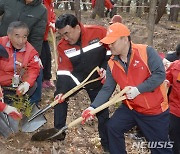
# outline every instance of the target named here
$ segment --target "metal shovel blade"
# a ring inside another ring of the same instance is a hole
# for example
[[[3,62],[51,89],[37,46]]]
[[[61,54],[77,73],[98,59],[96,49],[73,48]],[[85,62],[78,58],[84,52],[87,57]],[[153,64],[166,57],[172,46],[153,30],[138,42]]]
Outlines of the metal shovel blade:
[[[52,139],[58,136],[64,132],[68,129],[68,126],[65,126],[63,127],[57,132],[53,134],[53,135],[46,139]]]
[[[21,122],[22,126],[21,131],[24,132],[32,132],[38,129],[42,126],[47,122],[46,117],[45,119],[44,115],[41,115],[39,116],[35,119],[29,122],[28,119],[29,118],[24,117],[26,118],[23,118]],[[33,107],[32,114],[34,114],[38,112],[39,110],[37,106],[35,104]]]
[[[44,109],[39,110],[32,115],[28,120],[28,122],[30,122],[36,118],[38,118],[38,116],[39,116],[45,112],[50,108],[51,108],[51,105],[46,106]]]
[[[12,134],[14,133],[8,124],[7,120],[4,113],[2,112],[0,112],[0,134],[6,138],[7,138]]]

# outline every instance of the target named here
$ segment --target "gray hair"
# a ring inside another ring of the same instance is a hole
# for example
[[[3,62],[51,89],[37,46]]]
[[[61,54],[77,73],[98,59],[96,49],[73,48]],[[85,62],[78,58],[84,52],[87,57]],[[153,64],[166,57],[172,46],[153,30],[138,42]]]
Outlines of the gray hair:
[[[21,21],[14,21],[13,23],[12,21],[9,25],[7,30],[7,34],[11,33],[14,29],[22,28],[27,29],[28,35],[29,33],[29,29],[27,24]]]

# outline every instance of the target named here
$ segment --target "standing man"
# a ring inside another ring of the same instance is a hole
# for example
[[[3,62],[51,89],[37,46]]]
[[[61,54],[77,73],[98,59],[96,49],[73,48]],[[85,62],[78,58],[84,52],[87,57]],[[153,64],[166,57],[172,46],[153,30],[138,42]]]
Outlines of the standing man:
[[[179,130],[180,124],[180,60],[175,60],[177,61],[172,62],[166,72],[166,81],[170,83],[167,84],[170,85],[171,90],[169,93],[169,97],[170,115],[170,122],[169,133],[170,139],[174,142],[173,146],[173,150],[174,154],[179,154],[180,152],[180,128]]]
[[[0,16],[2,16],[2,18],[0,24],[0,37],[8,35],[7,34],[7,28],[10,23],[14,21],[22,21],[28,25],[29,29],[28,41],[36,50],[39,54],[39,57],[41,54],[43,39],[47,22],[47,13],[46,9],[42,3],[42,0],[0,0]],[[42,70],[37,80],[37,88],[33,95],[30,97],[32,103],[34,103],[38,104],[38,103],[41,99],[42,76],[42,75]]]
[[[70,14],[66,14],[64,15],[60,15],[57,20],[55,25],[58,30],[58,32],[62,38],[58,45],[58,62],[57,81],[55,94],[56,98],[61,96],[84,80],[95,67],[98,66],[101,68],[101,72],[99,72],[102,78],[106,77],[105,76],[105,71],[107,64],[107,60],[108,56],[106,56],[107,51],[99,41],[101,39],[106,36],[106,29],[101,26],[97,26],[83,25],[79,23],[77,19],[74,15]],[[61,129],[66,123],[67,111],[68,105],[66,100],[61,100],[60,98],[59,104],[55,106],[54,115],[54,127],[57,129]],[[108,108],[97,114],[98,121],[98,125],[99,135],[101,139],[101,143],[105,151],[109,150],[108,149],[108,145],[106,136],[105,125],[109,117]],[[85,88],[88,94],[91,101],[93,101],[100,89],[101,89],[102,85],[101,80],[86,86]],[[99,76],[97,72],[91,79]],[[63,138],[59,138],[60,141],[65,138],[65,133]]]
[[[108,137],[110,153],[115,154],[122,154],[126,153],[125,144],[124,133],[131,129],[136,125],[140,128],[148,142],[153,143],[157,142],[157,144],[162,143],[163,147],[161,148],[155,147],[151,149],[152,154],[168,154],[172,153],[171,149],[172,145],[168,147],[165,145],[169,144],[168,134],[169,118],[169,114],[167,97],[165,89],[163,82],[165,79],[165,72],[163,64],[161,59],[153,48],[146,45],[138,44],[133,44],[130,39],[130,32],[128,28],[124,25],[120,23],[115,23],[109,26],[107,34],[105,38],[101,40],[101,42],[108,45],[113,55],[108,62],[108,65],[106,75],[106,81],[102,88],[91,105],[82,113],[82,117],[86,120],[92,118],[90,111],[106,102],[110,97],[115,89],[117,83],[122,89],[128,86],[129,90],[126,92],[127,98],[119,108],[115,112],[109,121],[107,125]]]
[[[55,23],[56,17],[53,6],[52,0],[43,0],[43,4],[44,4],[47,10],[47,19],[46,32],[45,30],[43,45],[42,44],[41,58],[40,56],[43,66],[43,82],[42,86],[43,88],[47,88],[54,87],[54,85],[50,80],[52,76],[51,73],[51,54],[48,38],[49,31],[51,28],[54,33],[55,31]]]

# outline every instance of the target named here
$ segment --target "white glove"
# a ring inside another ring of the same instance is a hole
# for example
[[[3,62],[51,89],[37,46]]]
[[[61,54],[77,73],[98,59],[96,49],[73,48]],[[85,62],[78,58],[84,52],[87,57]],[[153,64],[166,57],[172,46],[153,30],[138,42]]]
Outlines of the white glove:
[[[89,107],[83,111],[81,116],[82,116],[84,120],[82,121],[82,125],[83,124],[87,121],[95,119],[94,118],[94,114],[93,116],[90,112],[95,109],[93,107]]]
[[[106,70],[104,68],[100,68],[99,72],[98,73],[101,79],[102,79],[101,82],[103,85],[106,79]]]
[[[23,95],[29,90],[30,84],[28,82],[24,82],[20,84],[17,89],[17,94],[19,94],[19,93]]]
[[[140,94],[139,90],[135,87],[129,86],[127,86],[129,89],[126,93],[128,99],[133,99]]]
[[[55,23],[50,22],[49,24],[49,28],[50,26],[54,32],[55,30]]]
[[[16,120],[21,119],[22,119],[22,114],[18,112],[16,108],[8,105],[6,105],[5,109],[2,111],[5,113],[12,117],[12,118]]]

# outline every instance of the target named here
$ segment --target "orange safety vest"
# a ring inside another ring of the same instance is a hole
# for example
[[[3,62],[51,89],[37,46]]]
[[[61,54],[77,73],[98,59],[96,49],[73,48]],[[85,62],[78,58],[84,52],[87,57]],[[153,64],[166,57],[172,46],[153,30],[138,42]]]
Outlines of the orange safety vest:
[[[146,80],[146,79],[150,77],[151,73],[147,64],[147,50],[146,52],[147,45],[136,44],[132,44],[132,51],[129,65],[127,74],[124,69],[120,64],[120,63],[114,60],[113,59],[113,55],[108,62],[108,64],[111,70],[112,75],[114,79],[122,89],[127,86],[137,86]],[[133,109],[140,113],[150,115],[154,115],[159,114],[167,110],[168,108],[168,103],[165,85],[163,83],[151,92],[146,92],[139,95],[133,99],[131,100],[125,100],[124,103],[131,109]]]

